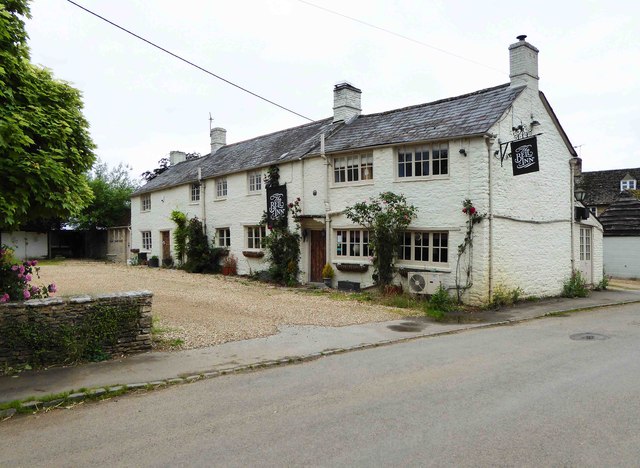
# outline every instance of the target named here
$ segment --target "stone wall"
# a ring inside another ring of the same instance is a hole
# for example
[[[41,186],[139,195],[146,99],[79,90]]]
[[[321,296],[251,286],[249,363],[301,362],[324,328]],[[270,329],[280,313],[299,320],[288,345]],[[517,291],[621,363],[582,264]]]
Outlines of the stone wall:
[[[102,356],[138,353],[151,350],[151,335],[152,317],[151,313],[152,293],[148,291],[139,291],[90,296],[77,296],[65,298],[38,299],[14,303],[0,304],[0,375],[3,368],[27,363],[60,364],[82,359],[82,345],[87,343],[88,338],[77,333],[92,333],[98,336],[106,330],[106,337],[99,342],[92,342],[90,352],[95,353],[98,347]],[[69,337],[78,337],[79,344],[70,345],[61,341],[60,336]],[[27,330],[31,336],[27,340],[21,339]],[[97,326],[104,319],[104,327]]]

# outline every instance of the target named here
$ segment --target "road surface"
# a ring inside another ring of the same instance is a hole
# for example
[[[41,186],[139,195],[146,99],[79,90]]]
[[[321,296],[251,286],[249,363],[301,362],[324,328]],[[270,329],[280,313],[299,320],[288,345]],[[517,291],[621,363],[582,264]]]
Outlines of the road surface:
[[[34,416],[20,417],[0,424],[0,466],[332,466],[637,466],[640,462],[640,304],[636,304],[537,320],[516,325],[465,332],[328,357],[303,364],[218,378],[139,395],[127,396]],[[571,335],[589,332],[603,334],[607,339],[572,340]]]

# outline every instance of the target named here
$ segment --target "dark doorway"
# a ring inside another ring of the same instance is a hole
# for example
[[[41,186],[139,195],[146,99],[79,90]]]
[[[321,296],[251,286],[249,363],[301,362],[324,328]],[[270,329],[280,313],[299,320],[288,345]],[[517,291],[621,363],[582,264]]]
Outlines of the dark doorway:
[[[310,230],[310,282],[322,282],[322,269],[326,262],[326,237],[325,230]]]

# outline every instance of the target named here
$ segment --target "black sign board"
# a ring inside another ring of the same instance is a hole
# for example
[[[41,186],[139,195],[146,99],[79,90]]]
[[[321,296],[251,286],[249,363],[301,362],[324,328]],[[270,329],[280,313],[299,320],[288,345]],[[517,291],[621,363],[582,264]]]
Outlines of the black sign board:
[[[539,162],[536,136],[511,142],[511,152],[513,175],[515,176],[539,171]]]
[[[288,209],[287,200],[287,192],[286,185],[281,185],[279,186],[267,188],[267,223],[269,226],[273,226],[277,224],[287,224],[287,213]]]

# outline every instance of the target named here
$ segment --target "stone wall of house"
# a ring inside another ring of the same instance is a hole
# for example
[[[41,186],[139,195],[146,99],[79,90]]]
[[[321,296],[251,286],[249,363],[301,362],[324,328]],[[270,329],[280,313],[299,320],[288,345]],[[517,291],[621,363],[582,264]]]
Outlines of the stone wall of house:
[[[52,330],[79,326],[89,311],[111,310],[115,309],[119,314],[134,310],[133,319],[118,330],[115,345],[105,347],[104,351],[109,354],[132,354],[151,350],[151,335],[152,317],[151,313],[152,293],[148,291],[138,291],[92,296],[79,296],[64,298],[37,299],[21,302],[0,304],[0,368],[30,362],[34,351],[24,346],[17,346],[10,340],[17,324],[44,323]],[[68,360],[68,356],[60,355],[58,363],[63,363]]]

